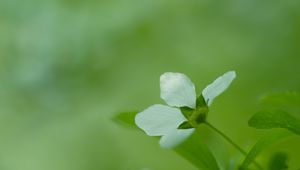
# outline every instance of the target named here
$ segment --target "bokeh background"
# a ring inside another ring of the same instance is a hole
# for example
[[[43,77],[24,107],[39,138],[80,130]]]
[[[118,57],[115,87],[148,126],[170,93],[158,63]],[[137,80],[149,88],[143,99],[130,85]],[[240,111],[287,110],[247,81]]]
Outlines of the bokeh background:
[[[160,149],[156,140],[149,137],[139,131],[127,129],[112,121],[112,117],[121,111],[141,110],[155,103],[164,103],[159,97],[159,75],[167,71],[181,72],[188,75],[197,86],[198,93],[209,83],[218,76],[229,70],[237,70],[238,77],[228,91],[216,99],[209,116],[209,121],[230,136],[241,145],[245,147],[254,143],[263,132],[247,127],[247,120],[261,107],[258,103],[259,98],[266,93],[300,89],[300,0],[281,1],[261,0],[189,0],[185,1],[179,0],[88,0],[84,1],[76,0],[0,0],[0,170],[137,170],[196,169],[191,165],[172,151]],[[282,150],[291,154],[289,162],[293,168],[300,167],[299,137],[276,146],[275,150]]]

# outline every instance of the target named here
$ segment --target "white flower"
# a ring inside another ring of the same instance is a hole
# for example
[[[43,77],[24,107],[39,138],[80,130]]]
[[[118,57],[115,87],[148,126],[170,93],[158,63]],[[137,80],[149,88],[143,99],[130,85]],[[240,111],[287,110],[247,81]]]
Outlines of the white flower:
[[[186,139],[195,131],[195,126],[187,129],[179,129],[178,127],[183,123],[189,120],[181,113],[180,107],[187,107],[192,110],[197,111],[196,100],[197,98],[194,84],[192,82],[187,76],[181,73],[176,73],[168,72],[161,75],[160,80],[160,89],[161,97],[169,106],[158,104],[153,105],[141,112],[136,115],[135,120],[136,125],[144,131],[147,135],[152,136],[162,136],[159,142],[161,147],[166,148],[172,148],[183,142]],[[207,106],[211,105],[215,97],[216,97],[226,90],[236,76],[235,71],[230,71],[219,77],[205,88],[202,92],[202,95],[205,101]]]

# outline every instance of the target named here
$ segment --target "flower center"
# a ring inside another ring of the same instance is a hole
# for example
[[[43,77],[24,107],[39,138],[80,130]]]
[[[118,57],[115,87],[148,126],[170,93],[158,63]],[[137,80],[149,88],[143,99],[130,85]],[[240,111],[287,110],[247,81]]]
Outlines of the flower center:
[[[186,107],[180,108],[182,113],[186,117],[188,121],[183,122],[178,128],[181,129],[197,128],[200,124],[205,122],[207,115],[207,114],[209,111],[208,107],[206,106],[202,106],[204,107],[198,107],[195,109],[191,109]]]
[[[207,114],[209,111],[210,110],[206,107],[199,107],[201,108],[196,108],[193,112],[191,116],[188,118],[188,122],[195,128],[199,126],[200,124],[205,122]]]

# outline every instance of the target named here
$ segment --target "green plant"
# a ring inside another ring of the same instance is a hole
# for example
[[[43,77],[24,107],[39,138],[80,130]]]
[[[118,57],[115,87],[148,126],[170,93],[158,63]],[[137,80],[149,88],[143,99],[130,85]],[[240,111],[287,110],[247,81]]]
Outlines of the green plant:
[[[189,78],[183,74],[179,73],[166,73],[161,76],[160,80],[161,98],[165,100],[168,106],[158,104],[151,106],[143,111],[139,112],[126,112],[118,114],[114,119],[119,122],[134,128],[138,127],[144,131],[148,136],[161,136],[159,143],[162,148],[172,149],[200,169],[216,170],[223,169],[231,169],[228,167],[221,167],[218,160],[209,146],[201,140],[199,129],[200,125],[205,125],[217,133],[240,152],[244,157],[242,162],[237,162],[235,166],[241,170],[252,169],[257,169],[282,170],[288,168],[287,159],[287,154],[280,152],[276,152],[270,159],[268,166],[263,166],[256,161],[256,157],[271,145],[292,135],[292,133],[300,136],[300,122],[296,117],[281,109],[265,108],[259,111],[251,117],[248,123],[250,127],[258,129],[275,129],[264,136],[247,152],[230,138],[217,128],[207,121],[207,114],[212,103],[215,98],[227,89],[236,76],[235,71],[230,71],[221,76],[203,90],[201,94],[197,97],[195,90],[195,86]],[[298,93],[294,92],[292,93],[286,93],[267,95],[262,99],[262,103],[266,103],[280,105],[294,106],[299,107],[300,102]]]

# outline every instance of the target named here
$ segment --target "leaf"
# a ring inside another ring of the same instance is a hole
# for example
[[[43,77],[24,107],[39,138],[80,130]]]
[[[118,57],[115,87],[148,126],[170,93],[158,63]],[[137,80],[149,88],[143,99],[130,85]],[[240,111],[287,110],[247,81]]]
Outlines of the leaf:
[[[137,126],[135,124],[135,117],[138,112],[122,112],[120,113],[115,116],[114,116],[112,120],[119,124],[124,126],[126,127],[137,128]]]
[[[282,152],[277,152],[279,153],[275,153],[272,157],[269,163],[268,169],[271,170],[284,170],[288,169],[288,167],[287,162],[288,158],[287,154]]]
[[[204,107],[208,107],[206,102],[202,94],[196,99],[196,106],[197,108]]]
[[[273,131],[270,133],[261,138],[251,149],[248,153],[241,166],[240,169],[247,169],[248,167],[262,151],[276,142],[285,138],[292,134],[287,131],[279,130],[275,131]]]
[[[202,170],[218,170],[220,169],[214,156],[210,150],[207,146],[202,140],[201,142],[201,137],[198,133],[194,133],[191,137],[186,140],[186,141],[174,148],[174,151],[188,161],[198,168]],[[127,125],[124,127],[133,127],[137,129],[138,129],[134,122],[135,116],[138,112],[124,112],[115,116],[113,119],[116,122],[123,125]]]
[[[225,170],[225,169],[227,170],[229,169],[230,155],[229,151],[227,146],[228,146],[226,142],[219,134],[213,133],[208,135],[211,136],[205,141],[208,146],[213,154],[216,158],[217,161],[220,168],[220,169]]]
[[[178,129],[189,129],[194,127],[187,121],[186,121],[184,122],[183,123],[179,125]]]
[[[262,103],[265,104],[270,104],[282,106],[299,107],[300,107],[300,93],[296,92],[284,92],[280,93],[277,93],[264,96],[261,100]]]
[[[276,109],[277,110],[264,110],[260,111],[253,116],[252,117],[248,122],[248,125],[255,128],[260,129],[282,128],[284,128],[298,135],[300,135],[300,122],[299,120],[288,113],[284,111]]]
[[[183,143],[177,147],[175,149],[176,152],[183,157],[189,161],[198,168],[202,170],[218,170],[220,169],[216,160],[210,149],[208,147],[202,140],[201,142],[201,137],[198,133],[194,133],[190,138]]]
[[[192,109],[188,107],[180,107],[180,109],[183,115],[188,119],[193,113],[194,109]]]

